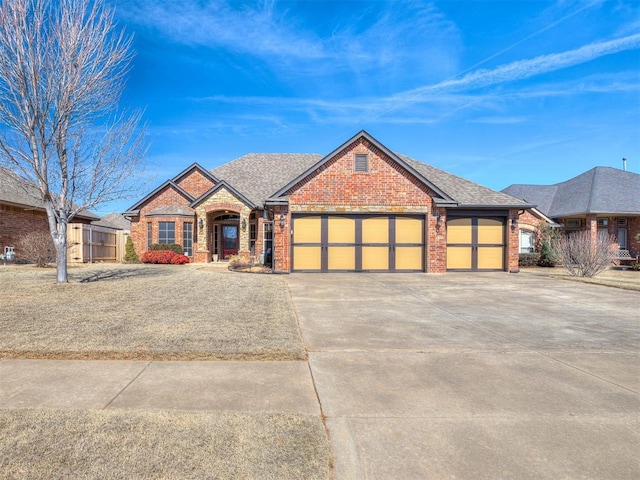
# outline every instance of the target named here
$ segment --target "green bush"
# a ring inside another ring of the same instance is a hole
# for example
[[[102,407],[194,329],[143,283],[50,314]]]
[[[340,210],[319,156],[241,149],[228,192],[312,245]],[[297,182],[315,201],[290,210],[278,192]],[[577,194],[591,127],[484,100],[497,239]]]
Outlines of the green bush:
[[[545,223],[541,223],[538,230],[536,250],[538,251],[540,256],[538,261],[538,265],[544,267],[555,267],[561,259],[561,253],[558,244],[560,237],[560,232],[557,228],[553,228]]]
[[[183,254],[183,249],[181,245],[177,244],[173,243],[175,244],[152,244],[149,248],[149,250],[162,251],[171,251],[181,255]]]
[[[632,270],[636,271],[640,271],[640,262],[636,262],[631,265]]]
[[[139,259],[137,254],[136,254],[132,239],[129,235],[126,240],[125,249],[125,254],[124,259],[126,262],[135,263],[139,262]]]
[[[519,253],[519,267],[532,267],[538,265],[540,258],[540,254],[536,252],[530,253]]]

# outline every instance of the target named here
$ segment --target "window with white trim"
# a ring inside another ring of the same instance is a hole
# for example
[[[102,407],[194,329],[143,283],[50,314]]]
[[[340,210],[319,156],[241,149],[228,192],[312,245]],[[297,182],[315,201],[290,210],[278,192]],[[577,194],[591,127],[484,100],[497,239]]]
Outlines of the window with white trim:
[[[531,231],[520,229],[519,253],[531,253],[535,251],[535,233]]]

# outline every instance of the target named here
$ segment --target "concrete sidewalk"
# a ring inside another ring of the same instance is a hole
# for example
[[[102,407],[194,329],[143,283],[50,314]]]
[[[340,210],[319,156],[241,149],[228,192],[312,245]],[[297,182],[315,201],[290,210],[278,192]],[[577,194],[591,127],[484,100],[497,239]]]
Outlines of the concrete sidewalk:
[[[90,409],[123,408],[199,410],[266,411],[320,415],[319,407],[307,362],[249,362],[227,361],[159,362],[123,361],[3,360],[0,363],[0,408],[83,408]]]

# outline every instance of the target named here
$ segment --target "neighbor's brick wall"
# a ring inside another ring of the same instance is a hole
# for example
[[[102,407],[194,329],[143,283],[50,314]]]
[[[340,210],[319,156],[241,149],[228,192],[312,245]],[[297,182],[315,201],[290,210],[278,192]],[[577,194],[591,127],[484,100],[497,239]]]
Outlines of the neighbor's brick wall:
[[[20,242],[23,236],[33,232],[37,232],[48,236],[50,235],[46,213],[41,210],[32,210],[10,205],[0,204],[0,253],[4,253],[4,246],[15,246],[16,258],[20,259]]]

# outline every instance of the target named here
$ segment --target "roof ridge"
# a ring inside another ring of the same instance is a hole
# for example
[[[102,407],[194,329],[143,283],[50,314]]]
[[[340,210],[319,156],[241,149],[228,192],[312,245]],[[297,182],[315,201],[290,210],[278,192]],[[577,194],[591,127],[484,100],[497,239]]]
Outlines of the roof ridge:
[[[594,202],[595,196],[596,184],[598,181],[598,167],[594,167],[594,168],[590,170],[592,177],[590,186],[591,186],[589,194],[589,199],[587,207],[587,211],[590,212],[592,211],[592,206]]]

